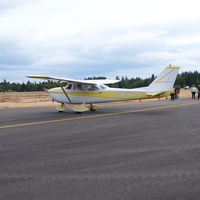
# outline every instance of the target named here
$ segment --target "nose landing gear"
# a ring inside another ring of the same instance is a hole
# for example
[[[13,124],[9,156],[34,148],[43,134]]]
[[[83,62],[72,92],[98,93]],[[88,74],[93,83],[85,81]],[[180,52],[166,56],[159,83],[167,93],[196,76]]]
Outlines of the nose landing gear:
[[[69,108],[66,107],[64,103],[61,103],[61,105],[57,107],[56,106],[57,111],[61,113],[67,111]]]

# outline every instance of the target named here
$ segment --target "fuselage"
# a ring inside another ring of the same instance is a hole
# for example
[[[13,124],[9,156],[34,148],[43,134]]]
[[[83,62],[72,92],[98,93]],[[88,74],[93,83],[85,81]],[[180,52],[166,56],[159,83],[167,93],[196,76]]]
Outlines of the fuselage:
[[[152,91],[145,91],[145,88],[131,89],[111,88],[107,86],[103,85],[99,85],[92,89],[92,91],[88,88],[76,88],[72,87],[68,90],[67,87],[61,88],[61,87],[49,89],[48,92],[52,99],[53,99],[58,102],[63,103],[72,103],[76,104],[89,103],[94,103],[109,102],[127,100],[147,99],[152,98],[153,94],[156,92]],[[153,98],[162,97],[167,95],[165,94],[160,95],[162,96],[156,96],[156,94]]]

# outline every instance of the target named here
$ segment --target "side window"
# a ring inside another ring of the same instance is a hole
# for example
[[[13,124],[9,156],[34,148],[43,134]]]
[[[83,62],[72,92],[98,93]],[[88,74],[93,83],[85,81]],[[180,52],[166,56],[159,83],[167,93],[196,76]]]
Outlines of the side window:
[[[77,84],[77,90],[82,90],[82,85],[81,84]]]
[[[87,91],[88,90],[88,86],[84,84],[82,86],[82,90]]]
[[[74,85],[73,89],[76,90],[82,90],[82,85],[80,84],[74,84]]]
[[[101,86],[100,85],[101,89],[106,89],[106,87],[102,85]]]
[[[89,85],[91,86],[88,86],[88,91],[95,91],[99,89],[95,86],[93,85]]]

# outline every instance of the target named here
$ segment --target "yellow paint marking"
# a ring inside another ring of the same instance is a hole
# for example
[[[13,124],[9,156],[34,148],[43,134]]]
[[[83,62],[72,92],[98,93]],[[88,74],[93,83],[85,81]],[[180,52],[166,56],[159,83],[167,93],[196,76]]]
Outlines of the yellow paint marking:
[[[165,68],[179,69],[181,68],[179,67],[173,66],[169,66]]]
[[[116,115],[121,114],[133,113],[140,112],[150,111],[154,110],[158,110],[162,109],[178,107],[185,106],[189,105],[200,104],[200,102],[197,102],[193,103],[177,104],[175,105],[163,106],[151,108],[141,109],[128,111],[116,112],[104,114],[92,115],[79,117],[67,118],[55,120],[44,121],[28,123],[21,124],[9,125],[4,126],[0,126],[0,129],[6,128],[17,127],[27,126],[34,125],[43,124],[59,122],[66,121],[76,120],[80,119],[84,119],[100,117]]]

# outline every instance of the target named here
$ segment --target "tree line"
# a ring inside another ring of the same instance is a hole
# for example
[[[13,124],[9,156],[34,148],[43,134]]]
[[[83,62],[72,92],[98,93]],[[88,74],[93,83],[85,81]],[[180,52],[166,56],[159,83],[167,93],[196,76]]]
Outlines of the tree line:
[[[13,91],[19,92],[23,92],[28,91],[28,92],[33,91],[46,91],[44,90],[49,89],[54,87],[58,87],[62,85],[63,87],[65,84],[66,83],[61,83],[50,81],[45,81],[37,83],[38,82],[32,82],[28,81],[25,83],[18,83],[12,82],[12,83],[5,80],[2,82],[0,82],[0,92]]]
[[[193,71],[195,72],[183,72],[179,74],[178,75],[177,77],[174,85],[176,86],[180,86],[182,88],[186,87],[184,86],[188,86],[190,87],[193,85],[197,86],[200,85],[200,73],[197,71]],[[114,87],[125,88],[131,88],[144,87],[149,85],[156,77],[155,77],[153,73],[152,76],[150,78],[142,79],[138,77],[129,79],[127,77],[123,77],[120,79],[121,81],[115,84],[114,83]],[[119,77],[115,77],[118,78],[119,80]]]
[[[61,83],[50,81],[36,82],[32,82],[28,81],[25,83],[19,83],[11,82],[4,80],[0,83],[0,92],[13,91],[21,92],[28,91],[43,91],[54,87],[65,86],[66,83]],[[111,87],[126,88],[131,88],[144,87],[149,85],[155,78],[154,74],[152,74],[152,76],[148,78],[143,79],[139,77],[134,78],[122,77],[117,76],[116,79],[121,81],[120,82],[110,85]],[[197,86],[200,85],[200,73],[196,71],[192,72],[184,72],[178,75],[176,80],[175,85],[179,85],[181,87],[190,86],[190,88],[193,84]],[[106,77],[87,77],[89,78],[85,78],[85,80],[98,79],[106,79]]]

